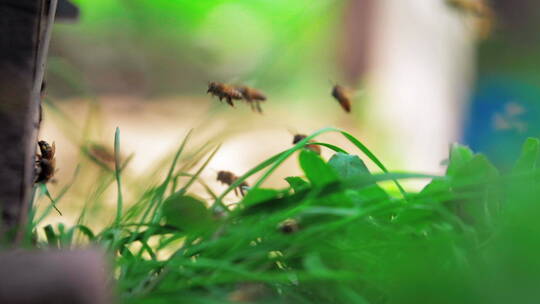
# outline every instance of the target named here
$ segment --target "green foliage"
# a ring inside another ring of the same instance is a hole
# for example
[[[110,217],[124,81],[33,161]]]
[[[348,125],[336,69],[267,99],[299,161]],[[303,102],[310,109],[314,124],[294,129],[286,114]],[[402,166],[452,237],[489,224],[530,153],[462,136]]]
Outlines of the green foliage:
[[[68,228],[61,224],[40,226],[41,220],[33,221],[29,231],[44,233],[45,238],[37,240],[37,247],[67,247],[89,243],[103,247],[113,255],[119,295],[122,303],[223,303],[245,301],[255,303],[506,303],[510,302],[533,303],[539,297],[540,264],[536,253],[540,248],[540,190],[538,166],[540,147],[538,139],[528,139],[511,175],[501,175],[486,157],[456,144],[450,151],[447,173],[442,178],[410,173],[392,173],[357,139],[340,130],[326,128],[313,134],[290,149],[269,158],[242,176],[222,194],[207,202],[189,193],[189,188],[217,150],[212,151],[195,173],[189,173],[184,164],[187,139],[183,141],[164,179],[144,192],[138,201],[132,202],[118,194],[117,215],[103,230],[94,230],[81,223]],[[357,157],[329,144],[324,147],[337,151],[328,161],[304,147],[310,140],[325,132],[337,132],[355,144],[363,154]],[[305,177],[286,177],[289,187],[283,189],[270,189],[261,187],[267,177],[290,156],[296,154]],[[393,195],[378,184],[382,181],[398,181],[407,178],[433,178],[420,192],[402,190],[404,195]],[[243,199],[233,207],[223,204],[224,195],[258,172],[263,174]],[[383,172],[370,173],[361,157],[374,162]],[[120,185],[121,170],[112,173]],[[177,180],[179,176],[189,177],[185,184]]]
[[[163,215],[166,224],[174,227],[182,231],[194,233],[199,232],[205,229],[209,229],[212,225],[212,219],[209,210],[205,207],[205,203],[203,201],[192,196],[187,196],[179,194],[174,194],[166,199],[163,205]]]
[[[295,176],[291,176],[284,179],[289,183],[289,184],[292,189],[296,192],[303,190],[309,187],[309,183],[304,180],[303,178]]]
[[[287,0],[258,1],[246,0],[204,0],[77,0],[81,12],[81,20],[75,24],[55,24],[55,42],[52,46],[48,75],[58,81],[49,83],[57,94],[77,95],[78,91],[70,87],[76,77],[66,72],[80,70],[84,75],[85,83],[101,92],[110,91],[130,93],[136,92],[154,95],[177,95],[179,91],[189,94],[201,91],[201,84],[210,79],[226,79],[244,82],[257,81],[265,91],[278,91],[292,87],[299,87],[308,94],[328,81],[328,71],[334,63],[328,53],[328,45],[335,40],[333,32],[341,23],[341,3],[333,1]],[[102,54],[90,60],[83,53]],[[126,75],[130,75],[130,86],[124,86]],[[103,81],[104,72],[115,81]],[[112,48],[116,52],[106,52]],[[56,83],[63,84],[55,88]]]
[[[539,167],[540,165],[540,141],[535,138],[528,138],[524,144],[522,148],[522,152],[513,170],[514,173],[526,173]]]
[[[338,178],[337,172],[336,172],[316,153],[310,150],[305,149],[300,152],[299,160],[300,166],[304,172],[306,176],[311,183],[316,186],[323,186],[327,184],[331,183],[337,180]]]

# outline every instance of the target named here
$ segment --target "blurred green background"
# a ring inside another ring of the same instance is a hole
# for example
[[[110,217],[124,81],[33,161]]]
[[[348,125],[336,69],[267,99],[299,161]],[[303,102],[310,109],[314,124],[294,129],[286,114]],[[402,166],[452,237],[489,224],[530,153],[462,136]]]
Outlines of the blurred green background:
[[[47,74],[49,100],[55,105],[46,107],[41,138],[58,143],[59,186],[66,184],[81,161],[81,147],[93,143],[111,147],[114,127],[120,126],[125,154],[135,153],[131,170],[143,174],[177,146],[178,139],[191,128],[196,128],[200,142],[210,139],[222,142],[223,146],[210,167],[213,171],[225,169],[241,174],[269,155],[290,147],[293,133],[310,133],[324,126],[335,126],[349,131],[366,143],[391,169],[441,174],[450,142],[464,142],[478,152],[486,153],[501,168],[513,163],[526,136],[539,136],[540,126],[537,121],[539,91],[535,72],[540,42],[536,36],[538,4],[530,1],[519,2],[491,1],[494,12],[491,31],[487,37],[479,37],[475,16],[466,10],[449,6],[447,0],[415,1],[362,0],[73,0],[81,12],[78,22],[55,24]],[[244,84],[260,89],[269,97],[263,105],[264,115],[254,114],[242,103],[233,109],[205,94],[208,81]],[[352,113],[346,115],[329,94],[334,83],[344,84],[355,91]],[[268,182],[283,186],[283,177],[295,173],[296,165],[291,163]],[[340,139],[323,136],[322,140],[347,148],[348,143]],[[213,181],[215,177],[212,172],[203,178]]]
[[[148,185],[156,182],[187,129],[196,127],[183,164],[187,172],[197,164],[206,143],[224,143],[200,177],[218,193],[226,187],[215,181],[217,170],[229,170],[240,176],[271,155],[291,147],[292,132],[309,133],[329,124],[348,130],[369,146],[391,171],[440,172],[447,168],[439,162],[447,157],[450,141],[463,141],[493,159],[496,166],[513,166],[525,136],[539,136],[537,68],[539,45],[537,31],[538,1],[493,1],[495,13],[491,35],[484,41],[475,36],[475,21],[467,11],[454,10],[443,1],[355,0],[346,1],[272,0],[217,1],[175,0],[91,0],[77,2],[82,12],[78,24],[56,24],[47,78],[54,106],[47,106],[42,137],[58,141],[58,184],[48,185],[54,197],[72,180],[77,163],[82,165],[77,180],[60,205],[66,216],[49,217],[48,222],[64,222],[80,213],[80,205],[90,206],[87,216],[97,227],[107,220],[98,208],[113,216],[116,197],[109,168],[98,167],[90,151],[94,143],[111,149],[114,126],[120,126],[122,156],[136,155],[123,174],[126,204],[142,196]],[[424,297],[425,303],[455,303],[467,298],[471,304],[487,299],[495,303],[508,303],[517,299],[523,303],[535,303],[538,264],[534,254],[538,248],[536,217],[537,178],[515,183],[516,191],[510,191],[506,212],[491,235],[483,235],[483,230],[474,231],[457,219],[457,229],[447,222],[448,213],[443,208],[425,213],[422,196],[416,209],[403,209],[401,202],[395,207],[405,218],[403,227],[393,224],[394,213],[384,227],[370,215],[359,225],[347,225],[348,234],[335,230],[335,246],[325,247],[325,260],[341,265],[336,253],[343,255],[344,266],[365,267],[363,253],[357,254],[358,244],[365,244],[365,258],[374,268],[362,268],[373,285],[394,291],[389,303],[418,303]],[[204,94],[208,80],[249,84],[269,94],[262,116],[240,105],[233,109]],[[330,87],[340,81],[358,90],[366,88],[367,93],[355,98],[352,114],[345,114],[330,97]],[[463,163],[462,177],[486,181],[486,172],[494,171],[482,155],[475,155],[475,162]],[[295,159],[283,164],[263,186],[285,188],[285,176],[302,175]],[[483,217],[488,200],[498,204],[501,197],[480,189],[482,205],[475,205]],[[326,133],[319,139],[351,151],[350,143]],[[535,141],[530,167],[537,168],[539,146]],[[319,245],[320,234],[297,239]],[[438,206],[436,194],[426,196],[427,206]],[[315,283],[312,289],[325,294],[326,289]],[[192,192],[203,197],[204,191],[194,185]],[[377,3],[376,9],[355,4]],[[331,151],[323,150],[323,158],[329,158]],[[230,195],[225,202],[239,201]],[[253,231],[241,228],[238,235]],[[224,257],[217,249],[218,261]],[[374,299],[379,291],[372,289]]]
[[[340,18],[343,1],[278,0],[252,1],[132,0],[84,0],[75,2],[81,9],[80,21],[74,24],[59,24],[55,28],[48,76],[52,92],[58,96],[66,97],[81,94],[71,81],[78,78],[91,90],[100,94],[126,94],[144,96],[156,96],[184,94],[201,94],[209,80],[244,82],[268,90],[283,92],[300,88],[313,88],[321,84],[325,87],[341,78],[335,67],[337,43],[340,37],[334,34],[340,25]]]

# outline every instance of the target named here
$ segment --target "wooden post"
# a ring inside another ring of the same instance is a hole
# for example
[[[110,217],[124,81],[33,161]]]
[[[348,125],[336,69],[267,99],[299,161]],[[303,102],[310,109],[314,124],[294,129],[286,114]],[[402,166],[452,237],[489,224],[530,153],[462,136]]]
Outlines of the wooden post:
[[[101,304],[112,303],[113,299],[113,278],[108,270],[109,261],[105,255],[98,250],[56,251],[24,251],[19,250],[8,252],[0,253],[0,303],[13,304]]]
[[[0,5],[0,146],[0,206],[1,214],[0,235],[9,239],[13,239],[17,227],[25,223],[33,186],[37,133],[39,125],[39,102],[40,90],[52,25],[56,8],[56,0],[1,0]]]
[[[0,213],[0,241],[20,240],[26,224],[26,217],[34,183],[34,171],[37,135],[40,113],[40,94],[50,38],[58,0],[0,0],[0,7]],[[23,304],[43,303],[98,304],[106,304],[112,301],[111,287],[113,283],[105,254],[99,250],[59,251],[27,251],[17,249],[0,253],[0,303]]]

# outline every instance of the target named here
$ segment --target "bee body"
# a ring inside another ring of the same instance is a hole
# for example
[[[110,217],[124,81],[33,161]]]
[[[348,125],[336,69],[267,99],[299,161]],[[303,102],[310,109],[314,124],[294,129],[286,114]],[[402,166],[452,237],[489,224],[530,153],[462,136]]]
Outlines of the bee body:
[[[219,100],[225,99],[229,105],[234,107],[233,100],[239,100],[243,98],[242,95],[235,87],[218,82],[210,82],[208,88],[207,92],[219,98]]]
[[[46,183],[52,179],[56,168],[55,151],[55,144],[50,145],[45,141],[39,141],[38,146],[40,150],[40,155],[36,156],[36,174],[35,183]]]
[[[487,38],[491,33],[496,22],[496,17],[494,12],[487,0],[446,0],[446,3],[450,6],[461,12],[462,14],[475,17],[475,26],[477,34],[480,38]]]
[[[321,150],[320,146],[311,144],[308,144],[304,147],[318,154],[322,153],[321,152]],[[293,144],[296,144],[307,137],[306,135],[300,134],[296,134],[293,138]],[[308,141],[311,142],[313,141]]]
[[[244,100],[248,103],[249,103],[253,111],[258,111],[256,112],[262,113],[262,110],[260,106],[260,102],[262,102],[266,100],[266,96],[260,91],[250,87],[246,86],[237,86],[236,88],[241,94]]]
[[[207,92],[217,97],[221,102],[224,98],[229,105],[234,107],[233,100],[244,100],[250,105],[252,110],[256,112],[262,113],[262,109],[259,103],[266,100],[266,96],[260,91],[250,87],[241,85],[238,86],[226,84],[218,82],[210,82],[208,88]]]
[[[233,183],[239,178],[231,172],[229,171],[219,171],[217,175],[217,180],[224,184],[231,186]],[[238,190],[243,197],[245,195],[244,191],[246,187],[250,187],[249,186],[245,181],[238,186],[239,187],[234,189],[235,194],[238,195]]]
[[[339,103],[344,110],[348,113],[351,111],[351,94],[349,90],[340,85],[335,85],[332,90],[332,95]]]
[[[468,13],[481,17],[485,16],[489,14],[491,10],[487,4],[484,0],[445,0],[449,5],[463,12]]]

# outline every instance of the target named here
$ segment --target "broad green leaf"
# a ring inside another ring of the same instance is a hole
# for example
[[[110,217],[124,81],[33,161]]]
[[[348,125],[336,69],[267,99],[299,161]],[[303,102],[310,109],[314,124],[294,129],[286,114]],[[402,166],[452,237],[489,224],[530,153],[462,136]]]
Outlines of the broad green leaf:
[[[246,196],[249,199],[246,204],[243,200],[243,208],[237,208],[238,211],[243,215],[265,214],[266,215],[271,213],[280,211],[296,204],[301,203],[301,199],[298,199],[297,195],[287,196],[286,193],[280,192],[273,192],[276,190],[266,189],[256,189],[265,191],[257,194],[253,201]],[[306,195],[302,193],[302,198]]]
[[[516,207],[516,202],[520,201],[523,202],[531,201],[531,198],[538,197],[539,192],[538,188],[539,178],[538,170],[540,169],[540,141],[535,138],[528,138],[523,145],[521,154],[512,171],[515,176],[511,181],[507,190],[508,198],[515,202],[512,207]]]
[[[209,227],[212,223],[211,215],[204,202],[192,196],[187,196],[178,194],[174,194],[163,202],[163,214],[167,224],[188,232],[199,231]]]
[[[427,185],[421,190],[420,194],[423,195],[430,196],[434,196],[441,195],[450,191],[450,185],[448,181],[449,180],[441,179],[434,179]]]
[[[355,202],[351,199],[349,195],[346,194],[346,191],[341,191],[328,195],[321,199],[316,203],[319,205],[337,207],[353,207],[357,205],[353,203]]]
[[[454,182],[462,185],[469,182],[482,182],[487,181],[486,179],[497,177],[499,174],[496,168],[485,156],[481,154],[477,154],[472,157],[469,161],[462,163],[464,164],[453,173],[454,177]]]
[[[286,177],[285,180],[289,183],[290,187],[295,191],[293,192],[297,192],[301,190],[305,189],[309,187],[309,183],[300,177],[294,176],[289,176],[291,177]]]
[[[361,189],[354,191],[352,190],[347,192],[347,196],[356,204],[363,207],[366,203],[377,203],[381,202],[386,201],[389,197],[388,193],[379,186],[375,184],[365,187]]]
[[[497,170],[484,155],[477,154],[469,161],[456,171],[451,181],[452,189],[457,193],[463,193],[472,197],[468,198],[456,199],[446,205],[466,223],[473,225],[478,228],[485,228],[490,226],[492,221],[492,216],[496,213],[499,208],[499,204],[500,192],[494,183],[499,174]]]
[[[451,149],[449,157],[447,170],[446,174],[449,176],[453,176],[457,171],[468,163],[473,158],[474,154],[468,147],[456,143],[451,146]]]
[[[522,149],[521,154],[515,165],[513,169],[513,173],[526,173],[538,168],[539,164],[540,152],[540,141],[535,138],[528,138],[523,145]]]
[[[338,176],[336,172],[317,154],[309,150],[302,150],[299,157],[300,165],[309,181],[316,186],[323,186],[335,181],[338,180]]]
[[[355,180],[370,175],[370,173],[364,162],[356,155],[347,154],[341,153],[335,153],[331,158],[327,164],[334,169],[338,174],[340,178],[346,181],[352,185],[354,185]]]
[[[338,131],[346,138],[360,150],[375,164],[384,172],[386,173],[390,172],[388,170],[379,159],[375,156],[371,150],[366,147],[362,142],[350,134],[346,132],[339,130]],[[406,196],[406,192],[404,189],[397,180],[393,180],[393,181],[400,192],[404,197]]]
[[[282,192],[277,190],[261,188],[255,188],[257,189],[253,189],[249,190],[246,196],[242,201],[243,206],[252,206],[272,199],[280,197]]]
[[[437,215],[435,213],[433,209],[429,208],[423,208],[416,206],[412,206],[405,209],[398,213],[392,221],[392,223],[397,224],[404,224],[415,225],[419,228],[425,226],[425,224],[432,224],[436,222]]]

